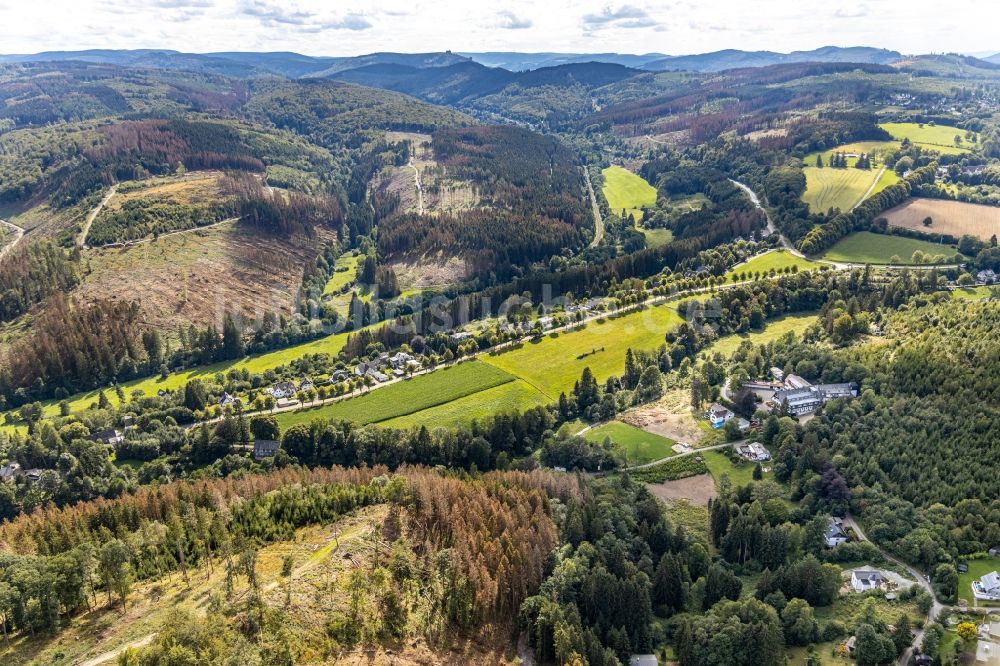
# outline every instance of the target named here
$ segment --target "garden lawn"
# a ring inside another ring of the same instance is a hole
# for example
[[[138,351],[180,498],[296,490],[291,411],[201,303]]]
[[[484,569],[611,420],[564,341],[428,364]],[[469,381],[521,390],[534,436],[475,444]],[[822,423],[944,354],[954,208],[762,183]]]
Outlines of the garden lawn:
[[[634,219],[639,219],[642,208],[655,206],[657,193],[655,188],[641,177],[622,167],[616,166],[610,166],[603,170],[604,183],[602,189],[611,211],[616,213],[624,209],[631,213]]]
[[[705,351],[710,354],[718,352],[728,359],[746,339],[757,345],[765,345],[782,337],[789,332],[793,332],[799,337],[819,318],[813,314],[802,314],[800,315],[787,315],[783,317],[766,321],[765,330],[746,334],[733,334],[721,337],[709,346]]]
[[[993,571],[1000,571],[1000,557],[990,558],[964,560],[969,566],[968,572],[959,575],[958,592],[959,598],[965,600],[971,609],[974,605],[974,598],[971,587],[972,582]],[[1000,602],[984,602],[981,601],[977,602],[979,606],[996,606],[1000,607]]]
[[[669,439],[618,421],[612,421],[592,429],[583,435],[586,440],[600,444],[608,437],[625,454],[628,465],[646,464],[673,455],[672,446],[676,443]]]
[[[774,250],[756,256],[741,264],[736,265],[724,275],[728,280],[732,280],[733,276],[745,273],[749,276],[759,273],[762,277],[769,275],[771,271],[781,271],[787,268],[797,267],[798,272],[818,268],[823,264],[807,259],[798,257],[785,250]]]
[[[891,264],[894,256],[898,257],[901,264],[912,264],[912,254],[918,250],[929,255],[946,255],[949,263],[958,250],[952,245],[943,245],[906,237],[860,231],[851,234],[843,238],[825,252],[821,257],[826,260],[864,264]]]
[[[753,481],[752,475],[756,464],[748,461],[732,462],[727,454],[727,449],[705,451],[700,454],[704,457],[705,464],[715,480],[717,487],[720,483],[722,474],[727,474],[733,487],[745,485]],[[764,472],[763,479],[773,479],[773,472]],[[761,467],[768,467],[769,463],[764,463]]]
[[[474,420],[481,419],[499,413],[507,413],[515,410],[522,411],[538,406],[542,406],[551,402],[541,392],[522,380],[515,380],[490,388],[432,407],[380,422],[380,427],[409,428],[423,425],[431,429],[441,427],[448,428],[460,425],[468,425]]]
[[[347,420],[360,424],[377,423],[440,405],[504,384],[514,381],[512,376],[491,365],[473,360],[376,389],[364,395],[298,411],[278,413],[276,418],[282,430],[296,424],[308,423],[317,418]]]
[[[652,350],[665,343],[665,334],[683,321],[675,309],[675,302],[649,307],[621,316],[592,321],[583,328],[545,336],[540,340],[521,344],[510,350],[486,357],[488,362],[526,381],[546,396],[550,402],[556,401],[561,392],[569,393],[585,368],[589,367],[599,383],[614,375],[621,375],[624,371],[625,352],[628,348]]]

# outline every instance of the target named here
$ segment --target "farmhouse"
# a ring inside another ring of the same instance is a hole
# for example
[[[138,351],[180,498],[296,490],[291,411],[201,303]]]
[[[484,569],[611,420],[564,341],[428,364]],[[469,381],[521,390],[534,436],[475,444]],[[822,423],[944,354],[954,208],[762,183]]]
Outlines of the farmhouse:
[[[124,437],[120,431],[113,429],[108,429],[91,434],[88,438],[92,441],[100,441],[106,444],[112,445],[116,445],[124,441]]]
[[[849,537],[842,527],[842,522],[837,518],[831,517],[826,533],[826,544],[828,548],[833,548],[849,541]]]
[[[981,577],[980,579],[973,581],[972,588],[975,598],[979,600],[992,601],[1000,601],[1000,575],[996,570]]]
[[[736,449],[738,454],[743,458],[752,462],[762,462],[770,459],[770,453],[763,445],[758,442],[738,445]]]
[[[272,387],[268,388],[266,392],[277,399],[288,398],[295,397],[296,391],[294,384],[288,381],[276,382]]]
[[[883,578],[880,572],[872,570],[853,570],[851,578],[851,586],[854,591],[861,593],[873,590],[881,589],[884,582]]]
[[[239,399],[231,395],[227,392],[224,392],[220,398],[219,403],[220,407],[234,406],[238,405],[241,401]]]
[[[11,462],[0,468],[0,482],[7,482],[12,480],[21,473],[21,466],[16,462]]]
[[[712,427],[716,429],[723,427],[727,421],[731,420],[735,415],[727,408],[716,403],[712,403],[706,412],[705,416],[710,422]]]
[[[280,442],[273,440],[255,440],[253,447],[253,456],[256,461],[275,456],[280,446]]]

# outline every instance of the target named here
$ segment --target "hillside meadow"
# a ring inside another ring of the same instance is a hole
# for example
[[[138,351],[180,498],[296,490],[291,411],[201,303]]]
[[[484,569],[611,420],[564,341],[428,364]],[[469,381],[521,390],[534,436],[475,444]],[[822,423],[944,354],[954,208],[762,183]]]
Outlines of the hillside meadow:
[[[641,177],[620,166],[610,166],[601,171],[604,178],[603,192],[611,211],[617,213],[624,209],[633,215],[634,219],[638,220],[641,216],[641,209],[656,205],[657,190]]]
[[[947,263],[951,262],[952,258],[958,251],[954,245],[943,245],[905,237],[861,231],[845,236],[820,257],[827,260],[863,264],[915,264],[911,257],[917,250],[931,256],[945,255]]]

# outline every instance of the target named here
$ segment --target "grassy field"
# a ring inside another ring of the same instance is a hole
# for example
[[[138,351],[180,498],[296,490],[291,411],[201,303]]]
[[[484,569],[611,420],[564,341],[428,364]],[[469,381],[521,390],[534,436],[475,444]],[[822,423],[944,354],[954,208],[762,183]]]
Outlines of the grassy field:
[[[569,393],[585,368],[589,367],[599,382],[624,372],[624,358],[626,348],[650,350],[664,343],[665,333],[683,321],[674,308],[675,304],[662,304],[618,317],[591,322],[585,328],[546,336],[538,341],[520,345],[511,350],[487,357],[490,363],[526,381],[547,396],[550,401],[556,400],[561,392]]]
[[[423,425],[431,428],[467,425],[473,421],[498,413],[503,413],[515,410],[523,411],[530,408],[547,404],[551,401],[539,391],[523,380],[518,379],[433,407],[380,422],[379,426],[398,428],[409,428]]]
[[[789,332],[793,332],[800,337],[810,326],[818,320],[818,316],[811,314],[791,315],[768,321],[766,327],[763,331],[746,334],[735,334],[722,337],[717,340],[706,350],[709,354],[720,353],[727,358],[733,354],[746,339],[757,345],[763,345],[779,339]]]
[[[706,466],[718,485],[723,474],[727,474],[733,486],[745,485],[751,482],[755,463],[744,461],[733,464],[725,450],[712,450],[702,452]],[[773,479],[773,473],[769,471],[764,473],[763,479]]]
[[[660,228],[646,229],[644,228],[640,231],[645,235],[647,247],[658,247],[666,244],[672,241],[673,237],[672,230]]]
[[[912,264],[912,254],[918,250],[932,256],[942,254],[948,256],[948,263],[957,252],[956,246],[936,244],[926,241],[898,236],[861,231],[846,236],[825,252],[820,258],[834,261],[864,264],[887,264],[894,263],[893,256],[898,257],[901,264]]]
[[[350,253],[345,253],[335,261],[335,270],[324,289],[323,296],[334,294],[338,294],[343,287],[351,282],[355,279],[356,275],[357,266],[363,256],[359,255],[353,255]]]
[[[932,125],[912,123],[884,123],[879,126],[886,130],[896,140],[907,138],[913,143],[925,146],[946,154],[957,154],[969,151],[975,145],[970,143],[964,138],[965,130],[954,127],[942,125]],[[956,135],[962,137],[962,143],[956,144],[954,140]]]
[[[381,388],[364,395],[305,410],[279,413],[276,417],[282,430],[299,423],[307,423],[316,418],[349,420],[360,424],[377,423],[440,405],[513,381],[513,376],[491,365],[473,360]]]
[[[969,567],[968,572],[959,575],[958,594],[959,598],[964,600],[968,603],[969,607],[973,607],[974,597],[971,588],[972,582],[993,571],[1000,571],[1000,557],[971,560],[966,560]],[[987,605],[1000,607],[1000,602],[986,603],[978,602],[980,606]]]
[[[610,166],[603,170],[604,183],[602,189],[611,211],[617,213],[625,208],[637,220],[641,215],[641,208],[654,206],[656,202],[656,189],[641,177],[622,167],[616,166]]]
[[[955,289],[950,292],[953,299],[962,300],[981,300],[989,298],[991,297],[990,287],[984,286],[977,287],[968,287]]]
[[[862,201],[871,188],[871,195],[900,180],[893,170],[886,169],[880,176],[880,168],[873,168],[869,170],[861,170],[850,167],[845,169],[841,168],[806,166],[804,172],[806,176],[807,186],[802,198],[813,212],[827,212],[831,207],[846,212]],[[877,184],[872,188],[873,183]]]
[[[774,250],[752,258],[744,263],[735,266],[724,275],[726,279],[731,280],[734,275],[746,273],[750,276],[756,273],[766,276],[772,271],[780,271],[785,268],[796,267],[800,271],[814,269],[822,266],[818,262],[798,257],[785,250]]]
[[[958,238],[966,234],[974,235],[985,241],[989,241],[991,236],[1000,233],[1000,208],[957,201],[920,198],[912,198],[883,214],[891,226],[897,226],[933,234],[938,233],[947,234]],[[924,226],[923,222],[929,216],[932,220],[931,226]]]
[[[673,455],[671,448],[675,443],[671,440],[640,429],[622,422],[613,421],[597,427],[587,432],[584,436],[589,442],[602,443],[607,437],[624,452],[628,465],[644,464]]]

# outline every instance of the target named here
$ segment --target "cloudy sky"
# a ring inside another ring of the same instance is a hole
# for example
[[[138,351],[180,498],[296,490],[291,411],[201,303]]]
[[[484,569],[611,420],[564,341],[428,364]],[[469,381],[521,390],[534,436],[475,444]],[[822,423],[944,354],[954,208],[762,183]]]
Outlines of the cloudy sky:
[[[353,55],[378,51],[424,52],[451,49],[457,51],[493,50],[685,54],[731,48],[789,51],[831,44],[841,46],[866,45],[890,48],[906,53],[957,51],[967,53],[1000,52],[1000,4],[991,0],[860,0],[850,3],[831,0],[628,0],[621,2],[598,0],[371,0],[39,0],[0,0],[0,53],[14,53],[91,48],[166,48],[194,52],[229,50],[291,50],[313,55]]]

